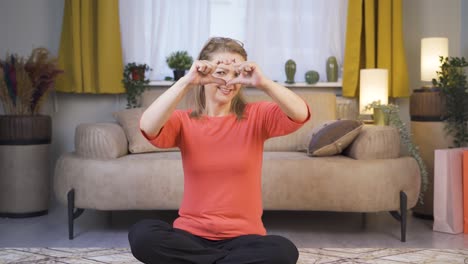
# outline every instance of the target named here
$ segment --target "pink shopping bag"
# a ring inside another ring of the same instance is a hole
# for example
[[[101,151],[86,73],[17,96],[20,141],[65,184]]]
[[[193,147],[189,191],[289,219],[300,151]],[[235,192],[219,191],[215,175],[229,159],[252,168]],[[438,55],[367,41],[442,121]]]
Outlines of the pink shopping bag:
[[[434,221],[433,230],[436,231],[454,234],[458,234],[463,232],[463,195],[462,172],[462,164],[464,148],[456,148],[452,149],[439,149],[435,150],[434,169]]]

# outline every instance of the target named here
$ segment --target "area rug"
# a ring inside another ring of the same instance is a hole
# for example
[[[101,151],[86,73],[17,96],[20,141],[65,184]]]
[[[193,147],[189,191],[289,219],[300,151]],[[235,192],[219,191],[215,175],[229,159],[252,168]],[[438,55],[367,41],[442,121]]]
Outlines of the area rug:
[[[322,248],[318,249],[306,248],[301,248],[298,264],[358,264],[367,263],[390,264],[413,264],[417,263],[434,264],[444,264],[448,263],[453,264],[468,264],[468,250],[434,249],[398,248]],[[115,248],[111,249],[99,248],[0,248],[0,263],[10,264],[11,263],[21,264],[34,263],[71,263],[82,264],[139,263],[131,254],[128,248]]]

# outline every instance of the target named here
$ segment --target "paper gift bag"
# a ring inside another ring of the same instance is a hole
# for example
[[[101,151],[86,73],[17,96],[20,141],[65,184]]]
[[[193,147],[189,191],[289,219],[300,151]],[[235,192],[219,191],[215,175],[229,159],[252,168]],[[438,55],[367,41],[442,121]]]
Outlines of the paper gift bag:
[[[436,231],[454,234],[458,234],[463,232],[463,201],[462,168],[463,154],[464,148],[456,148],[452,149],[439,149],[435,150],[434,165],[434,221],[433,230]]]
[[[464,214],[464,222],[463,220],[464,226],[464,233],[467,234],[468,232],[468,150],[463,151],[463,194]]]

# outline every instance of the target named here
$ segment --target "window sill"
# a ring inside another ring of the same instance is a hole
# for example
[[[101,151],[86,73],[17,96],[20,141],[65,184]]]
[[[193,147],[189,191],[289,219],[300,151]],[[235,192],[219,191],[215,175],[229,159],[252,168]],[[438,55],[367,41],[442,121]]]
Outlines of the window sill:
[[[312,89],[318,91],[329,92],[333,92],[337,95],[341,95],[342,82],[341,81],[337,82],[321,82],[311,85],[304,82],[300,82],[292,84],[288,84],[281,82],[278,83],[288,88],[298,88],[299,90]],[[167,88],[173,85],[174,81],[164,81],[156,80],[154,81],[150,81],[149,85],[148,86],[152,88]]]

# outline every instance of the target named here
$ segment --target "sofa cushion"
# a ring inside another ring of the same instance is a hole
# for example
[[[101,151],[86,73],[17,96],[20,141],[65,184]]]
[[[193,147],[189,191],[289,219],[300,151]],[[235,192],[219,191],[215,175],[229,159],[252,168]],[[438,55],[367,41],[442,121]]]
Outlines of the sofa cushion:
[[[76,126],[75,137],[75,150],[78,155],[89,158],[108,159],[118,158],[127,154],[128,153],[127,140],[124,131],[118,124],[112,123],[84,123]]]
[[[173,148],[165,149],[158,148],[150,143],[141,133],[139,123],[141,116],[143,112],[143,108],[135,108],[131,109],[127,109],[112,113],[114,117],[117,121],[123,128],[129,144],[128,148],[131,153],[141,153],[159,151],[170,151],[177,150],[177,148]]]
[[[340,154],[358,135],[363,125],[362,121],[352,120],[331,120],[333,121],[328,121],[316,127],[312,131],[312,135],[307,152],[309,156],[328,156]]]
[[[365,160],[376,159],[392,159],[400,156],[400,138],[398,129],[392,126],[387,126],[365,125],[357,137],[345,151],[345,155],[355,159]]]

